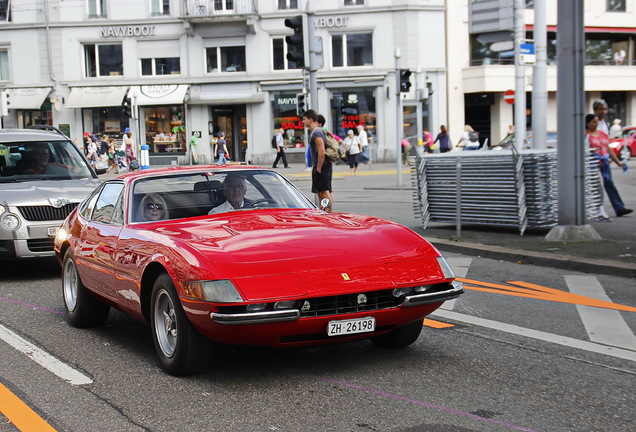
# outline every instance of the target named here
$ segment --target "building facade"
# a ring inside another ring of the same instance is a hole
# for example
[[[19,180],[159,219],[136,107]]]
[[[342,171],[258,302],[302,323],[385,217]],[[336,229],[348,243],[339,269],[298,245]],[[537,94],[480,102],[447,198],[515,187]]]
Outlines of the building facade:
[[[284,20],[311,10],[316,35],[322,39],[322,66],[317,73],[317,97],[308,105],[326,117],[328,129],[341,136],[362,123],[373,137],[372,154],[377,161],[394,160],[398,147],[396,119],[399,112],[404,120],[400,134],[414,140],[425,126],[446,121],[446,93],[445,2],[441,0],[141,0],[133,2],[124,0],[0,0],[0,86],[8,92],[10,102],[8,115],[2,119],[5,127],[22,127],[38,123],[55,125],[81,144],[83,132],[120,138],[126,128],[130,128],[139,144],[148,144],[151,164],[190,163],[190,137],[196,135],[196,153],[207,163],[213,158],[210,143],[214,136],[224,131],[232,160],[267,165],[275,158],[270,139],[277,128],[285,128],[289,157],[303,162],[305,135],[301,119],[296,112],[296,96],[307,82],[302,69],[286,59],[287,45],[283,39],[293,31],[284,25]],[[396,66],[414,71],[410,93],[397,91]],[[395,47],[401,48],[398,60]]]

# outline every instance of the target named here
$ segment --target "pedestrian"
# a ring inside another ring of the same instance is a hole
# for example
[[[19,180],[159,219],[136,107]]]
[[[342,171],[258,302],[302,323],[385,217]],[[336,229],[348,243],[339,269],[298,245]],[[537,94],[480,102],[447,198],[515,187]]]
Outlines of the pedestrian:
[[[318,126],[322,129],[325,134],[326,139],[330,135],[335,139],[339,146],[343,147],[343,142],[342,138],[328,131],[329,130],[325,127],[326,119],[322,114],[318,114],[317,117]],[[346,159],[348,164],[348,157],[346,154],[346,150],[342,154],[342,148],[339,149],[339,154],[340,158],[336,162],[337,165],[341,159]],[[309,154],[309,159],[311,157]]]
[[[218,159],[218,165],[224,164],[223,165],[227,163],[227,157],[229,156],[229,152],[227,148],[227,141],[225,140],[225,136],[224,132],[220,132],[215,147],[214,151],[215,155]]]
[[[412,147],[408,140],[404,139],[401,139],[402,153],[402,164],[405,165],[410,165],[409,153],[412,148]]]
[[[354,133],[355,132],[351,129],[347,131],[347,137],[343,141],[343,145],[346,151],[348,161],[352,177],[353,176],[357,175],[357,170],[359,162],[359,158],[361,151],[361,147],[359,139]]]
[[[191,135],[190,142],[190,148],[192,160],[192,164],[197,165],[199,162],[198,154],[196,150],[196,148],[198,144],[197,136],[195,132],[193,131]]]
[[[611,139],[615,138],[619,138],[621,137],[621,133],[622,127],[621,125],[622,121],[618,118],[613,120],[613,123],[609,130],[609,138]]]
[[[515,130],[515,126],[511,124],[511,126],[510,124],[508,128],[507,135],[505,136],[509,136],[513,134],[514,134]]]
[[[450,151],[452,148],[452,144],[450,138],[450,136],[444,124],[440,126],[440,131],[434,141],[436,144],[439,140],[440,149],[440,153],[444,153]]]
[[[115,140],[114,138],[110,138],[109,140],[107,153],[109,168],[108,166],[107,172],[113,170],[114,173],[117,174],[119,173],[119,168],[117,163],[116,156]]]
[[[459,141],[458,142],[457,147],[462,148],[465,150],[479,150],[479,142],[478,135],[470,125],[466,124],[464,128],[464,132],[463,132]]]
[[[594,151],[596,156],[599,160],[599,168],[602,179],[603,186],[617,217],[620,217],[632,213],[633,209],[627,209],[624,204],[614,184],[610,167],[610,159],[616,163],[620,168],[624,165],[609,146],[609,140],[607,134],[599,129],[599,124],[598,117],[594,114],[589,114],[585,116],[586,130],[586,136],[590,148]],[[599,206],[599,214],[596,220],[603,221],[611,221],[606,212],[602,203],[603,199],[601,192],[601,202]]]
[[[609,125],[606,120],[606,116],[608,111],[608,106],[605,100],[601,99],[598,99],[593,102],[593,111],[598,120],[598,130],[603,132],[609,136]]]
[[[434,141],[432,135],[427,128],[424,128],[421,143],[418,140],[418,144],[416,148],[417,153],[421,157],[426,153],[433,153],[434,149]]]
[[[314,110],[310,109],[303,113],[303,123],[310,131],[310,138],[309,143],[311,151],[311,158],[313,162],[312,175],[312,192],[317,194],[320,202],[325,198],[329,199],[329,203],[326,209],[328,211],[332,211],[333,207],[332,186],[331,187],[332,173],[332,162],[326,157],[325,148],[326,137],[318,123],[318,115]]]
[[[613,55],[615,63],[615,65],[623,65],[624,62],[626,57],[626,52],[624,49],[620,49],[616,51],[615,51],[614,55]]]
[[[135,146],[132,133],[128,131],[127,137],[124,141],[125,150],[124,151],[126,159],[126,164],[130,172],[134,171],[138,165],[136,161],[136,157]],[[135,164],[131,163],[135,160]]]
[[[360,141],[362,147],[361,158],[361,162],[366,165],[372,161],[368,153],[368,145],[369,147],[368,135],[363,125],[359,124],[357,127],[358,137]]]
[[[84,132],[83,137],[83,147],[84,155],[87,156],[88,156],[89,146],[92,142],[92,140],[90,137],[90,133],[88,132]]]
[[[289,168],[288,163],[286,158],[284,142],[284,134],[285,132],[283,128],[280,128],[276,137],[276,146],[277,154],[273,164],[273,168],[277,168],[277,164],[281,159],[284,165],[284,168]]]

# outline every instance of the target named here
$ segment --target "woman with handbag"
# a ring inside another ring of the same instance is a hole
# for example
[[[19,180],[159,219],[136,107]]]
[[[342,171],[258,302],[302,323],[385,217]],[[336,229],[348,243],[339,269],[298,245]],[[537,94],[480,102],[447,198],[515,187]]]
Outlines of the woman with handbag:
[[[350,129],[347,132],[347,136],[342,142],[345,147],[350,168],[351,174],[353,176],[357,175],[357,171],[361,149],[361,144],[359,138],[355,136],[354,131]]]
[[[139,164],[136,160],[135,149],[134,150],[135,144],[134,146],[133,136],[132,132],[128,132],[128,137],[124,139],[125,151],[126,160],[128,168],[129,168],[129,172],[133,171],[139,168]]]

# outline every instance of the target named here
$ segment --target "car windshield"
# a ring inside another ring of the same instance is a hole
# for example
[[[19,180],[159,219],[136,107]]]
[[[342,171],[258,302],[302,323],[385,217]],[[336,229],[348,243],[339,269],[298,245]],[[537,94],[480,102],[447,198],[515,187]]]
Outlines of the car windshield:
[[[203,172],[155,177],[137,180],[132,189],[129,210],[130,221],[139,222],[166,219],[178,219],[205,215],[226,213],[237,210],[272,209],[303,209],[314,208],[313,204],[297,189],[283,177],[274,171],[256,170],[241,170],[229,171],[225,170],[217,172]]]
[[[0,182],[17,182],[37,180],[60,180],[92,178],[93,174],[78,150],[70,141],[34,141],[32,142],[7,142],[0,144]]]

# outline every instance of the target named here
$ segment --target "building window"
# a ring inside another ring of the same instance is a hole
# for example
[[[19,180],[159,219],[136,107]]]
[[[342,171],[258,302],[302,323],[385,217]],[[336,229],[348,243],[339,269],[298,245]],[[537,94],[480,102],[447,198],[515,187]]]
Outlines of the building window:
[[[360,5],[364,5],[364,0],[344,0],[344,6],[351,6]]]
[[[141,71],[143,76],[161,75],[180,74],[180,58],[177,57],[173,58],[153,58],[141,59]]]
[[[106,10],[106,0],[88,0],[88,18],[103,18],[107,17]]]
[[[5,49],[1,49],[0,52],[0,81],[5,81],[9,80],[9,64],[8,51]]]
[[[353,66],[373,65],[373,54],[372,33],[358,33],[352,34],[332,35],[332,67]]]
[[[296,0],[278,0],[278,8],[279,10],[290,9],[297,9],[298,7],[298,1]]]
[[[206,48],[207,70],[208,73],[246,71],[245,52],[245,46],[232,46],[230,47],[220,47]]]
[[[11,21],[10,10],[10,0],[0,0],[0,21],[8,22]]]
[[[341,137],[347,137],[347,131],[351,129],[355,132],[358,125],[363,125],[367,131],[369,137],[377,136],[377,116],[375,90],[372,88],[354,88],[346,90],[336,90],[332,91],[331,100],[331,117],[332,123],[329,130]]]
[[[284,38],[275,38],[272,40],[273,44],[273,69],[277,70],[298,69],[299,67],[294,62],[287,60],[286,56],[288,51]]]
[[[217,11],[233,11],[234,9],[234,0],[214,0],[214,10]]]
[[[106,45],[88,44],[84,46],[85,60],[85,69],[86,77],[109,76],[118,76],[123,74],[123,66],[122,45]]]
[[[624,0],[607,0],[607,11],[610,12],[625,12],[626,10],[626,1]]]
[[[170,0],[151,0],[151,13],[153,16],[164,15],[170,15]]]

